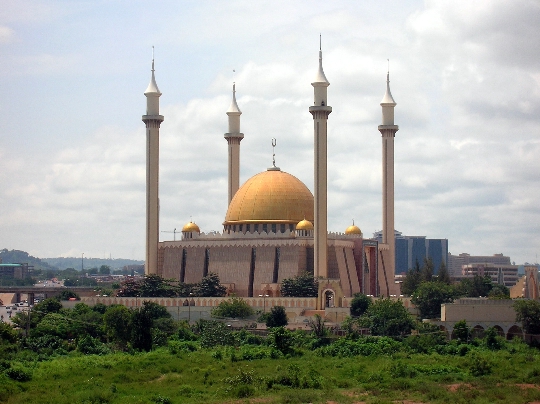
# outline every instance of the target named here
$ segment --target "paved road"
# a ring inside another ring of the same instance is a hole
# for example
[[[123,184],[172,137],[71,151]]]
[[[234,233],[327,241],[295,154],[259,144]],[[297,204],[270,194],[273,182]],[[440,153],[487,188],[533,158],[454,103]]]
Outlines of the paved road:
[[[8,305],[0,306],[0,320],[2,317],[4,322],[11,323],[10,318],[10,313],[9,313],[11,310],[11,316],[13,316],[20,311],[24,310],[28,310],[28,306],[26,303],[23,307],[18,306],[15,308],[16,304],[10,304]],[[10,311],[9,309],[8,311],[7,307],[11,307]]]

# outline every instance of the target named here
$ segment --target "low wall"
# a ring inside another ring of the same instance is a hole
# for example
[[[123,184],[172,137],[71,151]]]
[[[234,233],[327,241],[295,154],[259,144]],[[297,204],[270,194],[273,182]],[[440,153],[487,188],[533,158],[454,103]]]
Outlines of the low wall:
[[[453,322],[465,319],[469,322],[504,322],[513,323],[516,319],[516,313],[513,307],[514,300],[506,299],[467,298],[457,299],[452,303],[443,304],[441,310],[441,321],[448,321]]]

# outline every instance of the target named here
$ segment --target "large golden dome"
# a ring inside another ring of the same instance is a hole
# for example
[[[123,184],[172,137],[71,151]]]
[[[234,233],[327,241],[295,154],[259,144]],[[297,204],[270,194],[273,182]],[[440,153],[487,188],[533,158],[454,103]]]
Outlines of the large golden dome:
[[[297,178],[292,175],[275,168],[255,175],[242,185],[233,198],[227,212],[224,225],[259,223],[269,223],[296,224],[304,219],[313,221],[314,211],[314,197],[307,187]]]

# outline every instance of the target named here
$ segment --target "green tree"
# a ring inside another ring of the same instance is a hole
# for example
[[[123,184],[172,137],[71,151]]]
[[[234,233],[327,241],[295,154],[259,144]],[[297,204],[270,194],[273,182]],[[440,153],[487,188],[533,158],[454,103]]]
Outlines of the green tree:
[[[128,343],[131,339],[131,327],[132,313],[127,307],[120,305],[109,306],[103,317],[104,330],[109,340],[113,341],[119,344],[121,348],[125,349]]]
[[[469,340],[471,336],[471,330],[467,325],[466,320],[461,320],[455,323],[452,335],[453,335],[453,338],[463,343],[468,343]]]
[[[286,326],[288,323],[287,315],[283,306],[273,306],[268,314],[266,318],[266,326],[270,328],[273,327],[279,327]]]
[[[63,290],[56,298],[61,301],[66,301],[72,298],[77,299],[75,300],[80,300],[80,296],[76,293],[70,290]]]
[[[488,297],[490,299],[510,299],[510,292],[509,288],[504,285],[496,284],[495,283],[490,291],[489,290]]]
[[[140,287],[140,296],[147,297],[172,297],[176,296],[176,288],[171,284],[176,281],[171,279],[167,280],[158,275],[154,274],[150,274],[145,277]]]
[[[99,269],[99,274],[102,275],[110,275],[111,271],[111,270],[110,266],[106,265],[101,265]]]
[[[432,260],[431,257],[424,257],[424,260],[423,265],[421,269],[421,278],[423,282],[431,282],[433,277],[434,271],[434,265]]]
[[[318,297],[318,280],[314,276],[307,272],[303,273],[293,278],[283,279],[281,287],[281,295],[285,297]]]
[[[226,295],[226,287],[222,286],[220,282],[219,276],[215,273],[209,273],[207,276],[203,277],[200,283],[193,288],[195,296],[204,297],[221,297]]]
[[[162,318],[169,318],[173,317],[171,315],[165,307],[154,302],[146,301],[144,301],[142,306],[149,314],[152,319],[155,320]]]
[[[463,296],[470,297],[476,297],[487,296],[491,290],[493,286],[492,281],[490,276],[486,276],[474,275],[474,278],[468,278],[462,279],[458,287],[459,294]]]
[[[370,329],[372,335],[381,336],[403,337],[409,335],[414,326],[414,322],[411,316],[403,304],[401,300],[394,301],[389,298],[379,298],[373,302],[364,315],[360,319],[360,324],[364,327]]]
[[[449,285],[451,284],[451,281],[450,276],[448,270],[444,261],[441,261],[439,268],[437,277],[437,281]]]
[[[420,284],[422,280],[420,266],[417,259],[416,261],[415,267],[408,270],[404,279],[401,285],[401,293],[406,296],[411,296]]]
[[[351,302],[350,313],[352,317],[358,317],[364,314],[372,303],[372,299],[368,296],[361,293],[355,293]]]
[[[131,319],[131,340],[133,348],[139,350],[143,350],[147,352],[152,349],[152,333],[153,321],[151,311],[148,307],[143,306],[133,312]]]
[[[248,317],[254,313],[253,309],[242,298],[234,297],[228,300],[223,301],[216,307],[212,311],[211,313],[213,317],[224,318],[243,318]]]
[[[540,301],[525,299],[522,300],[516,300],[513,306],[516,312],[516,321],[521,322],[524,332],[528,334],[540,335]]]
[[[142,280],[130,277],[121,282],[120,287],[116,292],[116,296],[121,297],[141,297],[141,290]]]
[[[438,282],[422,282],[412,296],[411,302],[419,309],[420,317],[428,319],[433,318],[440,318],[441,312],[441,304],[446,303],[452,303],[455,293],[455,291],[453,287],[444,283]]]

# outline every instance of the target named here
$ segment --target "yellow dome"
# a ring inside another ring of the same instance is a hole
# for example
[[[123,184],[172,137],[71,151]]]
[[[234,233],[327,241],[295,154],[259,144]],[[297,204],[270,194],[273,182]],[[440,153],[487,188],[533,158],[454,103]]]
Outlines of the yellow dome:
[[[360,235],[362,234],[361,229],[357,226],[353,224],[346,229],[345,232],[346,235]]]
[[[300,221],[296,226],[296,230],[314,230],[314,228],[313,224],[309,221],[304,219],[305,220]]]
[[[292,175],[277,169],[270,169],[252,177],[242,185],[233,198],[227,212],[224,225],[229,225],[255,223],[273,223],[296,224],[304,219],[313,220],[314,202],[313,196],[307,187],[297,178]]]
[[[182,229],[182,232],[195,232],[200,233],[200,228],[194,223],[190,221],[190,222],[185,225]]]

